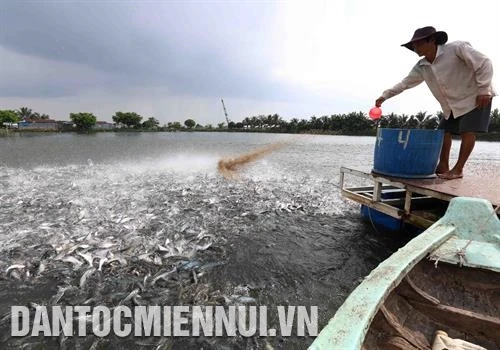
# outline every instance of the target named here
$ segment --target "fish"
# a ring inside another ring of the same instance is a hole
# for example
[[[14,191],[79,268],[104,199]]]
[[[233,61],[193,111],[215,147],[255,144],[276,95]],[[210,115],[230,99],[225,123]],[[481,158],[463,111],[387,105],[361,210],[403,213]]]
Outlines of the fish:
[[[106,241],[104,242],[103,242],[99,244],[99,248],[104,249],[102,248],[106,249],[111,248],[117,246],[117,243]]]
[[[68,286],[64,287],[58,287],[58,291],[56,295],[55,294],[51,300],[51,304],[53,305],[56,305],[63,296],[67,290],[73,289],[75,287],[71,286]]]
[[[160,265],[161,267],[162,263],[163,265],[161,257],[157,256],[159,255],[154,254],[153,257],[153,263],[157,265]]]
[[[197,244],[195,245],[195,249],[199,251],[203,251],[206,250],[212,246],[212,242],[207,242],[207,243],[203,245],[199,245]]]
[[[90,350],[104,349],[108,347],[104,345],[110,342],[106,339],[98,339],[96,340],[95,340],[89,349]]]
[[[177,268],[175,266],[173,269],[162,273],[157,274],[153,279],[151,283],[154,286],[156,282],[160,279],[167,281],[166,277],[172,274],[177,271]]]
[[[256,303],[256,299],[252,297],[246,296],[240,296],[235,299],[235,300],[237,303],[246,304],[254,304]]]
[[[90,277],[96,270],[95,268],[91,268],[84,272],[80,279],[80,288],[83,288],[89,276]]]
[[[74,265],[74,269],[78,270],[83,264],[81,261],[76,258],[72,256],[67,256],[59,260],[70,263]]]
[[[111,263],[115,262],[115,261],[119,263],[120,265],[125,266],[127,265],[127,260],[124,258],[119,256],[115,256],[113,257],[108,259],[107,263],[110,265]]]
[[[102,271],[102,269],[103,265],[107,262],[107,258],[101,258],[99,261],[98,271]]]
[[[132,299],[136,296],[137,296],[140,290],[138,287],[131,292],[121,301],[120,301],[119,305],[122,305],[128,301]]]
[[[87,263],[91,266],[93,266],[93,257],[90,253],[86,253],[78,252],[77,254],[83,258],[84,258]]]
[[[16,270],[24,269],[26,266],[22,264],[14,264],[10,266],[6,269],[5,273],[8,275],[10,273],[8,272],[14,270],[18,269]]]

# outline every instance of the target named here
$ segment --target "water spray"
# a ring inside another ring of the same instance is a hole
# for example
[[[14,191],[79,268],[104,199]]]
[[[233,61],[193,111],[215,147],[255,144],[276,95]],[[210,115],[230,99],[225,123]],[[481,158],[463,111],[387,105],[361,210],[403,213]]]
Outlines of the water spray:
[[[276,143],[259,148],[239,156],[235,158],[224,158],[218,161],[218,171],[227,179],[231,179],[233,180],[239,177],[238,171],[243,167],[250,163],[262,158],[267,155],[276,150],[284,146],[286,143],[280,142],[281,143]]]

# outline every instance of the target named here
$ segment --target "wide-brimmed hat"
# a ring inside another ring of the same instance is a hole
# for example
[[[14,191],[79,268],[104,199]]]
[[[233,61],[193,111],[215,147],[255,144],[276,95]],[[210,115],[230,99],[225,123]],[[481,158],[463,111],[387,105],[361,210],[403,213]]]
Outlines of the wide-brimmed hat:
[[[400,45],[407,48],[413,52],[413,42],[430,37],[430,36],[434,35],[436,40],[435,41],[437,45],[441,45],[446,43],[448,39],[447,33],[443,31],[436,31],[435,27],[428,26],[415,30],[414,34],[411,40],[407,43]]]

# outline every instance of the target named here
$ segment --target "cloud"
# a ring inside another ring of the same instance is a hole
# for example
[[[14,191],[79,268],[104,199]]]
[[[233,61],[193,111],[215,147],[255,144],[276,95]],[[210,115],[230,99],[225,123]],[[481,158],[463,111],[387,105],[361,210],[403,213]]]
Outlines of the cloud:
[[[106,78],[101,80],[93,73],[96,85],[104,83],[121,85],[168,87],[172,94],[199,96],[217,96],[285,98],[292,90],[272,79],[270,74],[275,60],[271,37],[274,12],[273,6],[258,6],[241,3],[237,6],[225,3],[141,2],[9,2],[1,5],[0,20],[6,29],[0,36],[0,45],[7,49],[23,55],[24,65],[29,66],[30,56],[75,67],[83,67],[92,72],[101,72]],[[80,87],[77,79],[72,79],[70,89],[55,78],[51,82],[45,81],[55,96],[85,88],[88,80],[83,79]],[[82,72],[84,68],[75,70]]]
[[[0,47],[0,55],[1,59],[0,72],[0,96],[9,97],[23,97],[27,98],[34,97],[38,98],[49,97],[57,97],[72,96],[95,86],[110,84],[111,79],[110,75],[79,63],[63,62],[45,58],[23,54]]]
[[[451,40],[467,40],[490,57],[496,68],[500,61],[500,48],[495,44],[500,28],[495,12],[447,1],[439,2],[425,0],[409,15],[406,3],[394,0],[284,1],[101,1],[0,1],[0,108],[18,108],[26,105],[45,113],[63,116],[75,111],[92,111],[106,120],[117,110],[133,110],[145,116],[153,116],[164,122],[185,119],[188,115],[200,122],[219,122],[221,114],[220,98],[224,98],[233,120],[240,120],[251,115],[279,113],[283,118],[316,116],[355,111],[368,111],[382,91],[400,81],[417,61],[417,57],[398,45],[410,38],[415,28],[430,24],[447,31]],[[384,113],[415,113],[419,111],[436,112],[440,107],[424,84],[384,103]],[[453,16],[442,16],[452,5],[454,10]],[[486,2],[490,8],[496,7],[494,0]],[[500,102],[498,96],[494,101],[494,109]],[[495,85],[500,88],[497,73]]]

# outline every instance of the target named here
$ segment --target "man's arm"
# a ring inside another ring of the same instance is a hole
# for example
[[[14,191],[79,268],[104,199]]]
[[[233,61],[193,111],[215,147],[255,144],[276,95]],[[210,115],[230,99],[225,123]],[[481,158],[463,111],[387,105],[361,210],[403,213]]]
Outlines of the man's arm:
[[[495,94],[491,86],[493,74],[493,69],[491,61],[487,56],[476,50],[467,42],[461,42],[457,47],[456,55],[465,62],[465,63],[474,73],[478,89],[477,104],[480,108],[487,105],[491,102],[491,99]]]
[[[407,77],[405,77],[402,81],[391,88],[386,90],[382,94],[382,96],[377,99],[375,104],[379,107],[386,100],[401,93],[405,90],[412,88],[418,85],[424,81],[419,65],[417,63],[410,72]]]

